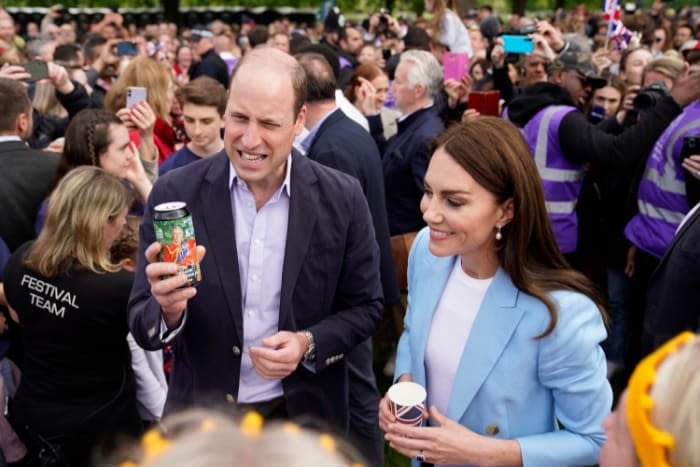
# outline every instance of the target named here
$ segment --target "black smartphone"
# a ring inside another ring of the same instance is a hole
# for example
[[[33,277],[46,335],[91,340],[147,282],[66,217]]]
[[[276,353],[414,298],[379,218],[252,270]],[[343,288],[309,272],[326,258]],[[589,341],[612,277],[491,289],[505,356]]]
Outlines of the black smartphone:
[[[685,136],[683,140],[683,144],[680,156],[680,160],[682,161],[686,158],[692,155],[700,155],[700,135],[696,135],[694,136]]]
[[[137,47],[135,43],[126,41],[116,43],[116,54],[119,56],[137,56]]]
[[[48,66],[45,61],[37,60],[33,60],[25,63],[21,66],[25,69],[25,71],[31,75],[28,81],[36,81],[48,78]]]

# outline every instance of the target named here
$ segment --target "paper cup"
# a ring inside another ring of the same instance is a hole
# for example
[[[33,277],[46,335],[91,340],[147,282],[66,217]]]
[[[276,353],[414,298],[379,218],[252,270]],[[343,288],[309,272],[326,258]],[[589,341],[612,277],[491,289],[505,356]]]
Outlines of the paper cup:
[[[419,384],[412,382],[400,382],[393,385],[389,388],[387,393],[392,413],[396,418],[398,422],[407,425],[420,426],[424,418],[425,408],[425,403],[427,395],[425,388]]]

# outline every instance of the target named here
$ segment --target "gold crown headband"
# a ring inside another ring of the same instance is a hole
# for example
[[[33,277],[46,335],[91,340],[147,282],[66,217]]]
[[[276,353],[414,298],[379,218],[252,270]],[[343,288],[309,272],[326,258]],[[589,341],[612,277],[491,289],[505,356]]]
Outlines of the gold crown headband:
[[[668,453],[674,448],[675,440],[671,434],[656,428],[651,419],[651,412],[654,406],[654,402],[649,393],[656,377],[656,371],[660,364],[670,355],[678,352],[681,347],[695,336],[692,332],[684,332],[672,339],[640,362],[631,377],[628,385],[627,420],[638,457],[643,467],[670,467]]]
[[[141,463],[142,465],[156,458],[169,449],[172,445],[173,441],[165,436],[160,429],[155,428],[146,432],[142,438],[141,442],[144,454],[144,458]],[[241,433],[248,437],[255,438],[260,436],[264,423],[263,417],[258,412],[248,412],[244,416],[241,422],[240,427]],[[325,432],[319,435],[319,444],[326,451],[332,453],[336,451],[336,443],[334,438]],[[216,424],[214,420],[206,418],[201,421],[199,428],[200,432],[204,433],[212,431],[216,428]],[[284,432],[294,435],[301,433],[301,429],[298,425],[288,422],[283,425]],[[130,460],[121,463],[119,467],[139,467],[136,462]],[[349,467],[363,467],[362,464],[354,463]]]

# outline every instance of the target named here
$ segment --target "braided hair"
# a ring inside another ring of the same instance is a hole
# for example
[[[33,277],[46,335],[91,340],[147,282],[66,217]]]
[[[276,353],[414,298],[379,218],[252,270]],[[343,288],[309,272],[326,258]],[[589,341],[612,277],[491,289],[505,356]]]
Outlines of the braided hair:
[[[50,188],[51,193],[60,180],[72,169],[84,165],[89,165],[100,167],[99,156],[104,153],[112,142],[109,129],[109,125],[122,125],[123,123],[115,114],[99,109],[85,109],[77,114],[71,121],[66,131],[64,147],[53,179]]]

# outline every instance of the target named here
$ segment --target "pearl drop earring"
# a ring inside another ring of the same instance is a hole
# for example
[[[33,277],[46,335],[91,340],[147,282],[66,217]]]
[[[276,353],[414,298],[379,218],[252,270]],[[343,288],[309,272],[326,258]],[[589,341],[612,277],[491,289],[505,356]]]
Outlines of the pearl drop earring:
[[[502,240],[502,238],[501,227],[499,226],[496,228],[498,229],[495,235],[495,239],[498,241]]]

